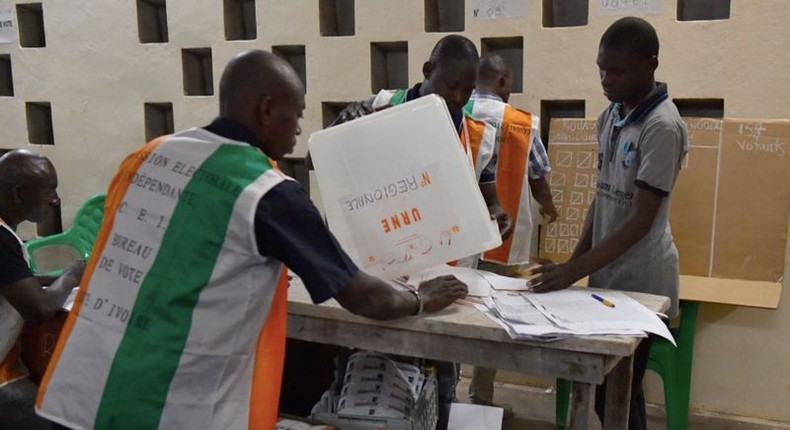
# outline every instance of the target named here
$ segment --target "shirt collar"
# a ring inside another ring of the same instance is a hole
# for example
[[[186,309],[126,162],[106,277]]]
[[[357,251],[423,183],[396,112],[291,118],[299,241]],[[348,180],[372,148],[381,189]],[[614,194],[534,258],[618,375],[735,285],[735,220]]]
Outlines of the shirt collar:
[[[219,116],[212,121],[208,126],[204,127],[205,130],[225,138],[236,141],[245,142],[257,148],[260,148],[260,142],[255,134],[246,127],[238,122],[225,117]]]
[[[631,112],[624,118],[622,118],[622,103],[613,103],[610,107],[614,116],[614,126],[621,127],[630,124],[640,122],[648,114],[657,107],[660,103],[668,98],[668,87],[666,83],[660,82],[656,82],[654,88],[642,102]]]
[[[406,98],[405,100],[406,102],[411,101],[417,99],[421,97],[420,93],[420,89],[422,85],[422,83],[417,83],[412,87],[407,90],[406,94]]]
[[[474,89],[472,93],[472,98],[483,99],[488,99],[503,102],[505,101],[498,95],[492,92],[485,90]]]

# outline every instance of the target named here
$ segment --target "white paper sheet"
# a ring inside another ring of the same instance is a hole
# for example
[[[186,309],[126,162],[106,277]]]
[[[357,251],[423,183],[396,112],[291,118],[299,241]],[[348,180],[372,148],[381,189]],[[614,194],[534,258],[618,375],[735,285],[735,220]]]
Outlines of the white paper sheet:
[[[467,0],[467,12],[470,19],[475,20],[494,20],[501,19],[522,18],[528,15],[528,5],[527,0]]]
[[[78,287],[73,289],[72,289],[70,293],[61,308],[62,309],[66,311],[70,311],[73,307],[79,289]]]
[[[453,275],[468,286],[468,294],[472,296],[483,297],[490,296],[492,290],[491,285],[481,274],[482,272],[469,268],[451,266],[444,264],[429,268],[412,275],[408,275],[407,283],[417,288],[421,283],[437,277],[448,275]]]
[[[448,425],[448,429],[453,430],[501,430],[503,417],[503,408],[461,403],[453,403],[451,406]]]
[[[421,283],[439,276],[452,275],[468,285],[469,290],[469,295],[479,297],[487,297],[498,291],[527,291],[529,287],[527,279],[509,277],[500,275],[485,271],[462,267],[441,264],[413,274],[409,274],[407,284],[417,287]]]
[[[15,10],[13,3],[9,4],[6,2],[0,2],[0,44],[11,43],[17,41],[17,34]]]
[[[526,298],[529,294],[517,294],[513,293],[507,294],[497,293],[491,297],[484,298],[481,304],[475,304],[475,307],[506,330],[511,338],[522,340],[531,340],[543,342],[555,341],[570,336],[597,335],[623,335],[641,337],[645,336],[644,330],[605,326],[594,327],[581,325],[572,328],[562,327],[557,324],[540,311]]]
[[[529,280],[522,278],[516,278],[504,276],[489,272],[483,271],[477,271],[495,290],[523,291],[527,291],[529,288]]]
[[[613,303],[615,307],[609,307],[592,297],[592,291],[584,288],[571,289],[540,294],[530,294],[525,296],[545,315],[559,326],[575,330],[582,329],[599,329],[604,328],[635,329],[659,335],[674,343],[674,339],[665,324],[651,311],[641,304],[619,291],[604,291],[596,290],[595,293]]]
[[[614,15],[621,16],[631,15],[636,16],[640,16],[652,14],[661,14],[664,9],[664,4],[665,0],[596,0],[595,10],[598,16],[610,16]]]

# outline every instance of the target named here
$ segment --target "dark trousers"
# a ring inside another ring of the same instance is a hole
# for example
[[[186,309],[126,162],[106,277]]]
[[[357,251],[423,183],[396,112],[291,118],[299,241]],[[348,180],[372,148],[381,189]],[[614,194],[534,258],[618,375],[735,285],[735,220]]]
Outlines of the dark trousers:
[[[0,429],[5,430],[52,430],[52,423],[36,415],[34,408],[36,394],[38,386],[29,379],[23,377],[0,388]]]
[[[334,359],[343,349],[336,346],[309,342],[289,338],[286,342],[286,353],[280,397],[279,409],[280,413],[303,417],[309,416],[312,408],[320,399],[322,395],[332,384],[336,377]],[[345,367],[345,361],[343,361],[342,368],[344,373]],[[344,352],[346,359],[348,353]]]
[[[438,405],[438,418],[436,430],[447,430],[451,406],[455,399],[457,382],[458,382],[460,367],[457,363],[441,361],[436,361],[435,364],[437,377]]]
[[[649,354],[653,339],[652,335],[640,342],[634,354],[629,419],[628,430],[647,430],[646,418],[645,401],[642,382],[646,371]],[[595,410],[602,424],[604,422],[605,400],[606,385],[605,383],[596,387]]]

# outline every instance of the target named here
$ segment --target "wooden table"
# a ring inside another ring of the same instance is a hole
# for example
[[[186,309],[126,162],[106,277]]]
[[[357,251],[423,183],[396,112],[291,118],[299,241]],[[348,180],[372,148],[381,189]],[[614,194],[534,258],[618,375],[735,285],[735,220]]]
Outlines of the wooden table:
[[[289,289],[288,337],[308,341],[396,354],[477,365],[554,378],[562,378],[573,381],[573,405],[574,417],[570,428],[586,430],[593,408],[595,386],[607,380],[605,429],[627,429],[633,354],[641,339],[627,336],[595,336],[575,337],[549,343],[518,341],[512,340],[502,328],[471,306],[455,304],[439,313],[387,322],[375,321],[354,315],[342,308],[333,300],[321,305],[313,305],[303,286],[294,283]],[[655,312],[663,312],[669,307],[669,300],[665,297],[639,293],[626,293]]]

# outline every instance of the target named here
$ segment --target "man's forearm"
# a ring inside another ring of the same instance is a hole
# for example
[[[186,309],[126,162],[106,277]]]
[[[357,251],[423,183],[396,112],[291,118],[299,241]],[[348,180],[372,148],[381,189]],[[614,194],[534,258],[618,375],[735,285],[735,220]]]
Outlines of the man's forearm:
[[[354,314],[377,320],[387,320],[412,315],[417,310],[418,304],[415,296],[407,291],[399,291],[380,279],[359,271],[350,284],[344,287],[339,294],[335,297],[342,306]]]
[[[540,204],[540,212],[544,219],[548,218],[547,222],[554,222],[558,216],[556,208],[554,204],[550,186],[545,176],[535,179],[529,179],[529,184],[533,198]]]
[[[479,186],[482,195],[486,204],[488,208],[495,207],[500,207],[496,186],[496,182],[492,182],[488,183],[480,183]]]
[[[45,293],[48,297],[48,307],[47,312],[50,316],[59,310],[66,301],[72,290],[79,285],[80,279],[70,273],[66,272],[45,289]]]
[[[541,207],[548,207],[553,204],[552,195],[551,197],[550,188],[546,179],[545,176],[540,178],[535,179],[531,179],[528,181],[533,197],[539,203]]]

